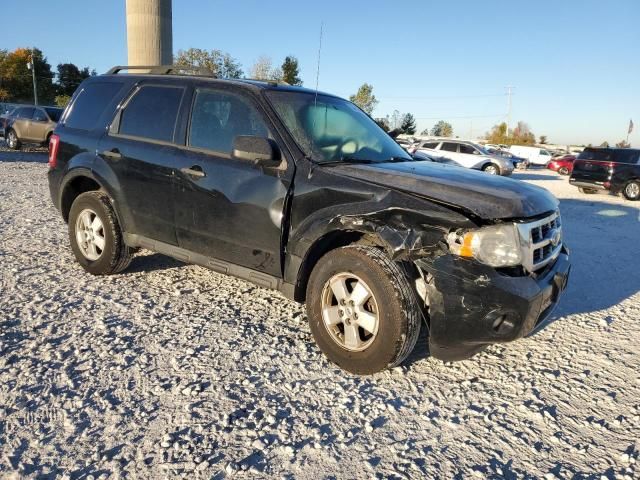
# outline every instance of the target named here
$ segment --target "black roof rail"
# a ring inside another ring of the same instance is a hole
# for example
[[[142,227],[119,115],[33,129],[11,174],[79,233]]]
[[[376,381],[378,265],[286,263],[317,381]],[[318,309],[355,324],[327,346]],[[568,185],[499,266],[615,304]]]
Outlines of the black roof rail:
[[[136,66],[123,66],[115,66],[106,72],[107,75],[114,75],[124,70],[147,70],[149,74],[164,75],[181,72],[192,72],[201,76],[207,76],[217,78],[217,76],[210,70],[202,67],[198,67],[174,65]]]
[[[272,86],[290,86],[292,85],[283,80],[266,79],[248,78],[242,78],[238,80],[243,80],[256,82],[260,82],[265,83]]]

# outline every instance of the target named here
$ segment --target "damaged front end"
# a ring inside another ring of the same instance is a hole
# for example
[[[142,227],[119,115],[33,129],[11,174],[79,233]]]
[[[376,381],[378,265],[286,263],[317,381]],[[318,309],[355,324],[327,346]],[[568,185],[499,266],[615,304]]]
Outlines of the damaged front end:
[[[550,323],[552,313],[567,285],[570,268],[568,251],[562,242],[562,233],[559,214],[555,213],[532,221],[506,222],[473,230],[451,232],[447,236],[449,254],[416,259],[415,263],[427,280],[425,288],[430,324],[430,353],[435,357],[448,362],[468,358],[491,344],[512,341],[535,333]]]
[[[568,252],[563,243],[559,216],[557,212],[535,220],[504,222],[479,228],[440,226],[431,219],[425,223],[424,212],[390,209],[368,215],[341,216],[335,219],[341,228],[368,233],[375,236],[394,260],[411,262],[418,268],[419,276],[416,280],[416,291],[423,301],[429,329],[430,352],[433,357],[448,361],[462,360],[472,356],[491,344],[509,342],[537,332],[549,323],[553,310],[567,284],[570,267]]]

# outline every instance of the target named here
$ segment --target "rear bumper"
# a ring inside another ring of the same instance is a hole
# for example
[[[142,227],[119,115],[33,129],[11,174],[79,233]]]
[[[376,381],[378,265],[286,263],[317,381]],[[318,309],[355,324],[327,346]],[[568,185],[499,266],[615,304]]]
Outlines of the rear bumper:
[[[576,180],[570,177],[569,182],[570,184],[576,187],[596,189],[603,190],[610,190],[610,187],[603,184],[606,182],[593,181],[593,182],[581,180]]]
[[[443,256],[432,262],[417,260],[416,265],[432,274],[433,280],[428,287],[430,326],[430,351],[432,356],[447,361],[463,360],[470,357],[492,344],[509,342],[537,333],[548,325],[553,319],[552,314],[567,284],[570,271],[569,253],[564,247],[557,260],[536,278],[529,276],[507,276],[490,267],[449,255]]]

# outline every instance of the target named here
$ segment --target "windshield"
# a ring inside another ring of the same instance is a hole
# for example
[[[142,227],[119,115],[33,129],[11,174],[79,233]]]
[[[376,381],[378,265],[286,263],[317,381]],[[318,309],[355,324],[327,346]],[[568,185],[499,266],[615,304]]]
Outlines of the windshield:
[[[269,91],[267,94],[277,113],[300,147],[309,158],[321,163],[347,161],[383,162],[393,160],[413,160],[404,150],[369,117],[352,103],[345,100],[324,95],[317,95],[317,101],[314,93],[278,91]]]

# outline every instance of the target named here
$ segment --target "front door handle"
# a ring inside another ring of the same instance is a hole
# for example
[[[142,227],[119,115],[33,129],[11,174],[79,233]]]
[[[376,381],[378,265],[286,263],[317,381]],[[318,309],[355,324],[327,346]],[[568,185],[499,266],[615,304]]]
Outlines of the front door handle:
[[[102,152],[102,156],[116,160],[117,160],[122,158],[122,154],[120,153],[118,149],[115,148],[111,150],[107,150]]]
[[[188,168],[181,168],[180,171],[185,174],[188,175],[195,177],[201,178],[206,176],[206,175],[201,166],[197,165],[194,165]]]

